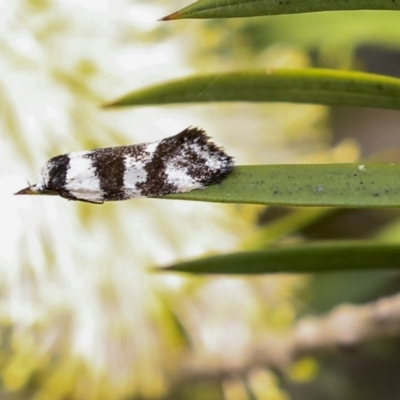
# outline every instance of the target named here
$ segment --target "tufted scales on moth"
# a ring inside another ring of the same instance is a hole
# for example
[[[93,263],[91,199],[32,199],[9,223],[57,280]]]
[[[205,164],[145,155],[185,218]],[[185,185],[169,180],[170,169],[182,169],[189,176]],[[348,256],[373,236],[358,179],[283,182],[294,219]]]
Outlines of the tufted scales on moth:
[[[143,197],[153,197],[205,188],[209,185],[220,182],[233,168],[233,159],[210,140],[203,130],[196,128],[187,128],[179,134],[156,142],[125,146],[105,148],[88,151],[70,153],[54,157],[46,162],[39,176],[38,183],[30,186],[14,194],[56,194],[68,199],[96,203]]]

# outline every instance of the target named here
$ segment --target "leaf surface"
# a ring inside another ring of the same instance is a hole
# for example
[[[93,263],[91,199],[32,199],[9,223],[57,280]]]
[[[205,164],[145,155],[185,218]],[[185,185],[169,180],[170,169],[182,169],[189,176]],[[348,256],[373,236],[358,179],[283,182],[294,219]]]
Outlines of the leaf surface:
[[[189,104],[219,102],[287,102],[332,105],[341,105],[390,109],[400,109],[400,79],[374,74],[358,72],[323,69],[279,69],[275,70],[264,70],[248,72],[235,72],[216,74],[200,75],[169,81],[131,92],[105,105],[105,107],[139,106],[150,105],[162,105],[174,103],[184,103]]]
[[[353,164],[271,165],[237,166],[220,184],[212,185],[205,189],[165,196],[163,198],[229,203],[241,203],[270,205],[334,207],[349,208],[359,208],[400,207],[400,164]]]

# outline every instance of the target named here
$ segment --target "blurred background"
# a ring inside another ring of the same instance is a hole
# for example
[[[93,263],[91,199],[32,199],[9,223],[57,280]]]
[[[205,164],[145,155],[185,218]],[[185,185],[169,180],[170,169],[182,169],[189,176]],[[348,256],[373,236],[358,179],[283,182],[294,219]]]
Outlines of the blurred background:
[[[285,332],[304,315],[322,315],[342,302],[363,303],[397,291],[400,281],[396,273],[328,274],[317,277],[287,275],[255,278],[196,278],[178,275],[159,275],[149,272],[150,268],[201,255],[311,240],[371,237],[397,241],[400,234],[398,210],[356,211],[299,210],[144,199],[95,206],[54,197],[15,197],[11,194],[34,182],[46,159],[66,152],[159,140],[192,125],[202,127],[241,164],[333,162],[350,162],[373,156],[386,161],[397,160],[399,114],[394,111],[284,104],[221,104],[149,107],[102,110],[101,105],[134,89],[192,73],[278,67],[321,67],[357,69],[398,76],[400,34],[396,12],[355,12],[207,21],[181,21],[162,23],[156,20],[188,4],[179,0],[5,0],[0,5],[0,253],[0,399],[54,400],[59,399],[275,399],[399,399],[398,366],[399,341],[381,341],[365,348],[321,359],[306,358],[279,375],[266,367],[249,368],[246,375],[213,376],[212,365],[241,366],[247,359],[247,349],[260,339]],[[210,368],[210,374],[183,373],[184,360],[191,358]]]

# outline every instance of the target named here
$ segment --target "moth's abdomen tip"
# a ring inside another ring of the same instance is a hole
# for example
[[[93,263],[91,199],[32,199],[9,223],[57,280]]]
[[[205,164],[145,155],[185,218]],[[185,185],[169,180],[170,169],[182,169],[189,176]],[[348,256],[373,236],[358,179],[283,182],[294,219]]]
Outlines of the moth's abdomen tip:
[[[227,156],[226,164],[225,168],[227,172],[227,173],[231,172],[234,167],[235,164],[234,159],[233,157],[229,156]]]
[[[226,153],[223,147],[216,144],[207,134],[202,128],[194,127],[189,127],[179,134],[186,138],[186,145],[192,150],[199,153],[198,154],[201,159],[207,154],[208,158],[213,161],[215,168],[219,168],[222,175],[224,176],[231,171],[234,165],[234,158]]]
[[[176,141],[178,146],[180,141],[184,146],[193,145],[198,145],[211,152],[221,152],[221,154],[225,154],[223,149],[214,142],[208,135],[204,129],[197,127],[189,127],[184,130],[174,137],[170,138]]]
[[[219,168],[219,172],[218,170],[215,177],[215,181],[218,183],[222,181],[227,175],[231,173],[234,167],[234,161],[232,157],[228,156],[224,153],[225,157],[226,156],[225,160],[222,161]]]

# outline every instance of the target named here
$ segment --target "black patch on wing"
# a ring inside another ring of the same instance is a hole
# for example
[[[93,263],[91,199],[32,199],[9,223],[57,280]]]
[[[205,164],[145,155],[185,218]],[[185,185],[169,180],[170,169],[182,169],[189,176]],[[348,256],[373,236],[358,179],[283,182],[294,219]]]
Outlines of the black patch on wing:
[[[141,191],[143,196],[147,196],[151,197],[180,192],[186,188],[180,188],[178,184],[169,181],[166,171],[168,167],[179,170],[183,170],[193,179],[204,187],[211,184],[220,182],[231,170],[233,166],[233,159],[222,151],[218,146],[211,142],[203,130],[196,128],[188,128],[177,135],[161,140],[149,162],[144,166],[147,173],[147,178],[145,182],[138,183],[136,187]],[[218,160],[218,165],[214,167],[206,165],[207,159],[215,156]]]
[[[142,196],[148,197],[164,195],[170,193],[174,193],[178,190],[177,186],[168,182],[168,178],[166,172],[167,162],[173,157],[176,149],[172,139],[176,136],[162,140],[158,145],[149,162],[143,167],[147,173],[147,179],[143,182],[136,183],[136,188],[141,191]]]
[[[57,192],[63,191],[65,189],[67,173],[69,168],[69,164],[70,160],[68,154],[63,154],[65,155],[60,155],[52,158],[48,161],[49,167],[50,165],[49,172],[49,178],[45,189],[50,191]]]
[[[124,196],[123,184],[124,168],[123,156],[117,148],[107,148],[103,149],[95,150],[94,151],[84,156],[92,160],[95,173],[100,183],[100,189],[103,191],[103,200],[122,200]]]

